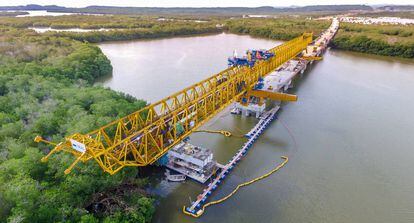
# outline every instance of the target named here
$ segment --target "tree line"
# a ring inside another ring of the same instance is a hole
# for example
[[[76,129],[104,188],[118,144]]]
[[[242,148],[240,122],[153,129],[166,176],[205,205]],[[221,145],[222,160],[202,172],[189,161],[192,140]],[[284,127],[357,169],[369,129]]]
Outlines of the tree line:
[[[334,47],[340,49],[359,52],[389,56],[395,56],[407,58],[414,58],[414,43],[408,44],[400,44],[398,43],[394,44],[390,44],[384,41],[372,39],[366,36],[362,35],[363,36],[343,36],[337,37],[333,40],[332,45]]]
[[[366,25],[360,24],[342,23],[339,32],[335,37],[331,45],[338,49],[374,54],[389,56],[395,56],[407,58],[414,58],[414,26],[398,25]]]
[[[260,37],[281,40],[289,40],[298,36],[299,36],[305,32],[312,32],[316,36],[325,29],[329,27],[330,22],[308,20],[291,18],[250,18],[248,19],[235,19],[229,20],[225,23],[228,30],[233,33],[240,34],[246,34],[251,35],[256,37]]]
[[[63,37],[36,34],[31,31],[11,28],[1,28],[0,33],[0,194],[0,222],[150,222],[154,209],[154,200],[142,189],[145,184],[145,180],[137,178],[137,168],[128,168],[113,176],[104,173],[96,163],[81,164],[69,175],[64,175],[64,170],[74,161],[74,157],[65,153],[58,153],[50,158],[49,162],[41,164],[40,160],[51,148],[45,145],[33,143],[33,138],[39,134],[52,141],[61,141],[64,136],[79,132],[84,133],[145,106],[146,102],[127,95],[104,88],[93,86],[93,82],[101,76],[110,74],[112,69],[110,63],[97,46]]]
[[[82,41],[86,41],[92,43],[97,43],[105,41],[131,40],[138,39],[147,39],[167,37],[182,36],[189,35],[206,34],[222,32],[222,30],[217,28],[214,26],[207,26],[204,25],[200,26],[196,26],[184,27],[180,26],[174,27],[167,27],[155,26],[151,28],[147,29],[139,29],[117,30],[113,30],[101,32],[62,32],[51,34],[54,36],[64,37],[68,37],[72,39]]]

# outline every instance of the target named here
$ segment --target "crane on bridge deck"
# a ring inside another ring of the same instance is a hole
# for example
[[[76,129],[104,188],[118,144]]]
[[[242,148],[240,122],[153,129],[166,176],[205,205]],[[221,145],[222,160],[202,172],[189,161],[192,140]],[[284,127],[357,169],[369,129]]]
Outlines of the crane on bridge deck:
[[[252,67],[244,66],[232,66],[206,79],[165,98],[158,102],[149,105],[125,117],[114,121],[91,132],[85,134],[77,133],[67,136],[63,142],[53,143],[43,139],[39,135],[34,141],[48,143],[55,147],[41,160],[45,162],[53,154],[59,151],[64,151],[74,155],[77,159],[65,170],[65,174],[69,173],[79,161],[85,162],[94,159],[104,171],[113,174],[128,166],[145,166],[153,163],[165,154],[168,150],[188,136],[220,111],[244,95],[248,90],[253,88],[258,79],[265,76],[287,61],[299,55],[312,41],[312,33],[304,33],[304,34],[269,50],[274,56],[266,60],[257,61]],[[289,96],[277,95],[264,95],[268,97],[282,97],[293,99]],[[258,94],[254,91],[250,94]]]

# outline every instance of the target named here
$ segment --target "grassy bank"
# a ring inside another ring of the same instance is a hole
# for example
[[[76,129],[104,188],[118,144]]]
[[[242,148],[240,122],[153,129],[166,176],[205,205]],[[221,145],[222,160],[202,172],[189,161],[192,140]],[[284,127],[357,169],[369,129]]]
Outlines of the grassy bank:
[[[30,27],[50,27],[56,29],[78,28],[85,29],[97,29],[104,28],[110,30],[103,32],[58,32],[60,33],[52,32],[45,33],[45,35],[61,37],[68,37],[72,39],[94,43],[106,41],[128,40],[156,38],[213,33],[222,32],[222,29],[216,27],[218,20],[213,19],[205,20],[200,20],[196,17],[173,17],[167,18],[152,16],[127,16],[123,15],[109,16],[98,16],[72,15],[70,16],[42,17],[18,18],[8,18],[0,20],[0,26],[19,28],[24,29]]]
[[[361,13],[357,15],[359,16],[372,17],[398,17],[405,18],[414,19],[414,11],[383,11],[379,12],[371,12]]]
[[[54,33],[50,35],[61,37],[68,37],[72,39],[82,41],[86,41],[92,43],[97,43],[107,41],[135,40],[138,39],[149,39],[180,36],[205,34],[222,32],[222,29],[218,29],[213,25],[196,25],[192,26],[171,26],[165,27],[159,26],[155,26],[151,28],[132,29],[120,30],[114,30],[102,32],[82,32],[84,33],[66,32]]]
[[[13,17],[21,15],[25,15],[29,14],[28,12],[16,11],[0,11],[0,18],[3,17]]]
[[[178,17],[174,20],[173,16],[166,20],[161,19],[164,17],[152,16],[116,15],[94,16],[96,15],[65,15],[61,16],[45,16],[27,17],[15,18],[11,17],[0,20],[0,25],[18,28],[37,27],[67,28],[99,29],[100,28],[121,28],[125,29],[140,28],[150,28],[156,25],[171,26],[183,25],[187,23],[191,24],[193,20],[199,19],[196,17]]]
[[[313,32],[315,36],[330,26],[330,22],[326,21],[318,21],[299,19],[290,19],[286,18],[280,19],[275,19],[251,18],[248,19],[239,19],[229,20],[226,22],[226,26],[229,31],[233,33],[240,34],[246,34],[254,36],[279,40],[289,40],[303,34],[303,32]]]
[[[389,56],[395,56],[407,58],[414,58],[414,26],[392,25],[369,25],[346,23],[341,23],[340,29],[332,44],[333,47],[340,49],[359,52],[374,54]]]
[[[409,58],[414,58],[414,26],[392,25],[369,25],[346,23],[341,23],[340,30],[332,42],[332,46],[338,49],[381,55]],[[329,26],[330,21],[318,21],[310,20],[285,18],[281,19],[274,19],[252,18],[250,19],[235,19],[226,21],[226,27],[230,32],[240,34],[246,34],[254,36],[280,40],[288,40],[301,35],[304,31],[313,32],[315,37]]]

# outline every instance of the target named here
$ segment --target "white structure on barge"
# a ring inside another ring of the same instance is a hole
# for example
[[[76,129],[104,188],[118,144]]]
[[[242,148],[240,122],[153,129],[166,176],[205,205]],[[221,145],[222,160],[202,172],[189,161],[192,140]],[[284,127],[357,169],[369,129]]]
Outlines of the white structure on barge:
[[[213,160],[213,154],[211,150],[199,147],[186,142],[182,142],[171,149],[168,153],[168,162],[166,166],[168,168],[185,175],[201,183],[205,183],[217,170],[217,164],[215,160]]]

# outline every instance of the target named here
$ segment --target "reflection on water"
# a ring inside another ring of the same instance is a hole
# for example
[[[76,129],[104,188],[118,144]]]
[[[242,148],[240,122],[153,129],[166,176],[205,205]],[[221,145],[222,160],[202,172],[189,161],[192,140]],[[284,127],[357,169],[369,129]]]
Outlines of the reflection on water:
[[[18,10],[16,11],[28,12],[28,14],[20,15],[15,16],[18,17],[26,17],[43,16],[55,16],[72,15],[74,14],[79,15],[102,15],[104,14],[86,13],[78,13],[60,12],[51,12],[44,10]],[[109,15],[108,13],[107,15]]]
[[[29,29],[31,29],[37,32],[38,33],[43,33],[48,31],[63,32],[85,32],[102,31],[109,31],[113,29],[107,29],[103,28],[97,29],[86,29],[78,28],[60,29],[56,29],[49,27],[29,27]]]
[[[54,12],[49,12],[45,10],[23,10],[24,12],[28,12],[29,14],[15,16],[18,17],[25,17],[42,16],[57,16],[68,15],[75,14],[77,13],[72,13]]]
[[[152,178],[153,191],[161,196],[154,222],[353,222],[414,222],[414,173],[414,140],[412,133],[414,126],[414,63],[410,60],[403,60],[337,51],[327,51],[323,60],[313,65],[291,92],[300,96],[298,101],[284,106],[277,120],[269,127],[222,185],[212,199],[217,199],[229,193],[236,185],[265,173],[281,162],[280,155],[290,156],[290,161],[282,170],[268,178],[243,189],[225,203],[207,208],[206,213],[199,219],[193,219],[183,215],[180,210],[203,189],[200,185],[190,180],[180,184],[164,182],[161,172]],[[226,59],[235,48],[240,52],[249,48],[270,48],[277,42],[242,36],[221,34],[209,36],[109,43],[101,44],[102,51],[111,59],[114,69],[113,76],[103,81],[104,85],[153,102],[205,78],[226,67]],[[196,133],[191,136],[192,143],[212,149],[218,161],[224,163],[231,158],[244,142],[242,138],[230,138],[204,133]],[[223,129],[244,134],[256,123],[256,119],[229,115],[228,109],[218,115],[202,128],[209,129]]]

